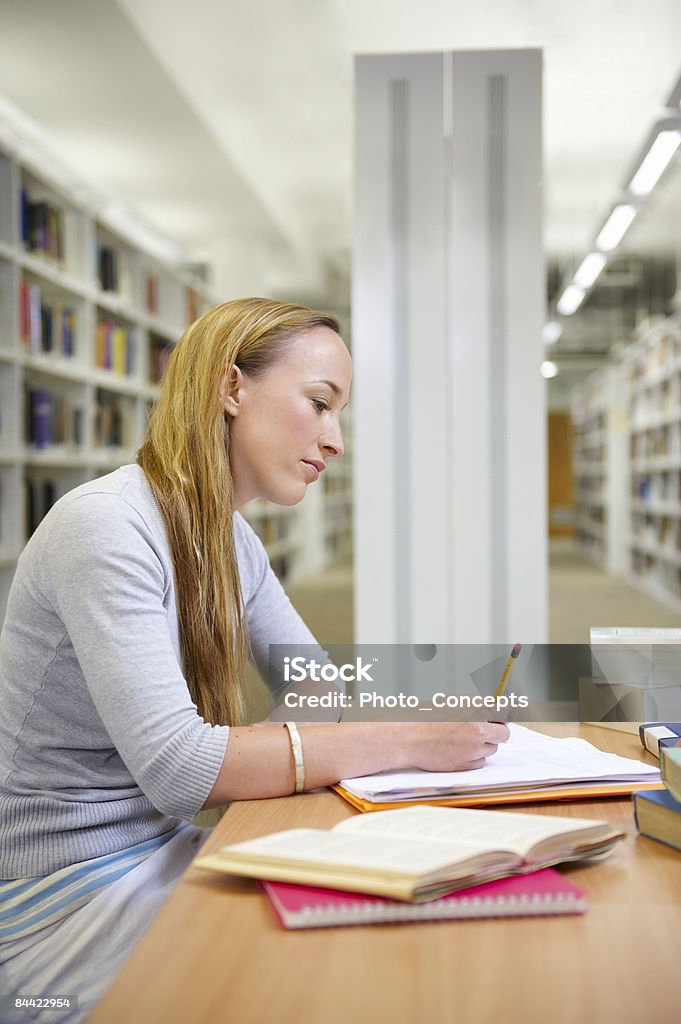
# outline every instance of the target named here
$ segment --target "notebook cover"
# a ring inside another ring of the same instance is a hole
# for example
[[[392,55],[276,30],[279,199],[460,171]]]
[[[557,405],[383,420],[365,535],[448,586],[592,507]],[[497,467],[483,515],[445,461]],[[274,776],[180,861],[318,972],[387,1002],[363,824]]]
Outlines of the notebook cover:
[[[626,796],[639,791],[664,789],[663,783],[642,783],[640,781],[589,786],[571,786],[464,795],[441,798],[375,803],[351,794],[340,785],[331,787],[351,805],[362,812],[367,812],[412,806],[416,804],[421,804],[450,807],[475,807],[529,803],[544,801],[576,800]]]
[[[341,926],[346,925],[477,919],[499,917],[545,916],[583,913],[588,909],[583,891],[551,867],[521,876],[502,879],[475,886],[425,903],[411,904],[380,897],[287,883],[263,881],[258,883],[267,895],[282,925],[289,929]]]

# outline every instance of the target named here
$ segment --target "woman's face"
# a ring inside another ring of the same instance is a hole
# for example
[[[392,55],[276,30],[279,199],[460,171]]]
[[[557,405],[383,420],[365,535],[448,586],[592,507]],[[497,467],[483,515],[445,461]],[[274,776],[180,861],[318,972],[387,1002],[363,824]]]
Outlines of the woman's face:
[[[344,451],[340,414],[349,399],[351,379],[351,358],[342,340],[329,328],[321,326],[302,331],[289,342],[283,353],[259,377],[248,377],[235,367],[226,385],[223,402],[230,419],[230,461],[234,484],[235,507],[239,508],[258,496],[286,506],[298,503],[304,497],[307,487],[318,479],[329,458],[342,455]]]

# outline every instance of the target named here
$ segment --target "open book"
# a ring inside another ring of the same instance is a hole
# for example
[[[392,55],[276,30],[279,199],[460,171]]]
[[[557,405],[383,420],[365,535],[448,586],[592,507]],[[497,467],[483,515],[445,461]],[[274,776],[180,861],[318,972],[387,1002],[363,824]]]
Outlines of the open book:
[[[606,854],[623,835],[606,822],[564,817],[422,806],[351,817],[330,830],[294,829],[223,847],[218,853],[198,858],[195,866],[230,874],[374,894],[416,903],[492,879],[528,872],[561,862],[590,858]]]

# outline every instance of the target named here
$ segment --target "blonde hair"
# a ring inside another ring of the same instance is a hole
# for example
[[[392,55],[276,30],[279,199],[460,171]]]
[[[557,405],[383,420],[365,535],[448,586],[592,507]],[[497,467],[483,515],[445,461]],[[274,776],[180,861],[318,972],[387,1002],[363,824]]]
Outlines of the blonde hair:
[[[293,335],[322,325],[340,334],[337,318],[305,307],[259,298],[227,302],[205,313],[186,330],[168,360],[160,397],[151,411],[145,437],[136,459],[146,475],[165,523],[174,567],[183,669],[192,698],[203,718],[215,724],[239,724],[245,717],[244,673],[249,651],[233,530],[233,486],[229,455],[229,429],[221,394],[222,384],[234,365],[253,378],[264,372],[283,352]]]

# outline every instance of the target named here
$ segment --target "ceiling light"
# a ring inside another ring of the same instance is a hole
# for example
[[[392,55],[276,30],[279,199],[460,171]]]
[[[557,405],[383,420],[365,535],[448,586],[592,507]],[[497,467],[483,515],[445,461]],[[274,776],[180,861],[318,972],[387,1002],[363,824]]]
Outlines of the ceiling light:
[[[556,308],[559,313],[563,315],[571,315],[576,312],[583,300],[585,295],[585,290],[574,284],[570,284],[566,288],[558,300]]]
[[[636,172],[629,185],[629,191],[636,196],[645,196],[650,193],[669,164],[681,143],[681,131],[676,128],[659,132]]]
[[[609,251],[615,249],[622,239],[636,216],[636,208],[630,204],[618,204],[612,211],[596,239],[596,245],[600,250]]]
[[[551,345],[557,342],[561,335],[563,330],[562,325],[557,321],[554,320],[547,323],[542,330],[542,339],[546,345]]]
[[[541,363],[540,371],[542,376],[546,379],[551,379],[557,376],[558,372],[558,367],[556,363],[552,361],[545,361]]]
[[[589,289],[593,284],[603,269],[608,259],[601,253],[593,252],[586,256],[575,273],[573,279],[576,285],[585,290]]]

